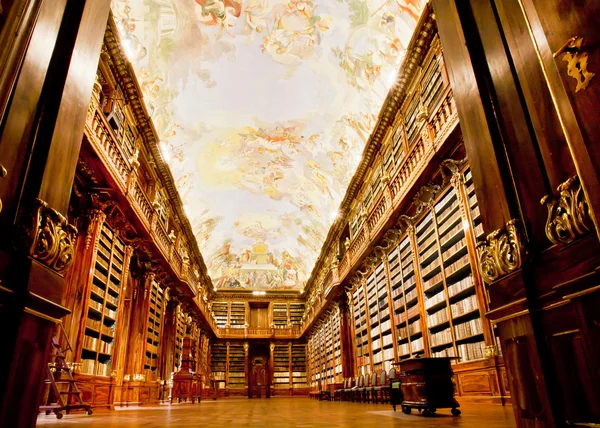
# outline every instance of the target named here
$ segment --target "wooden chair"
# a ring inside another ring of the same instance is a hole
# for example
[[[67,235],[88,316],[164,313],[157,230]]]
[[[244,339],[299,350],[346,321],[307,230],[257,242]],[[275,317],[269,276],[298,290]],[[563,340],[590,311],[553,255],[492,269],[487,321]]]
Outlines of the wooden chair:
[[[365,402],[365,395],[366,387],[368,383],[368,375],[366,374],[361,377],[361,384],[359,388],[357,390],[358,395],[357,400],[359,402]]]
[[[358,400],[360,387],[361,388],[362,388],[363,380],[363,376],[358,376],[356,380],[356,385],[352,388],[351,393],[351,401],[354,402]]]
[[[387,403],[389,400],[389,388],[387,374],[384,369],[380,374],[378,383],[373,392],[375,401],[377,404],[381,396],[381,403]]]
[[[356,385],[356,378],[351,378],[348,379],[348,381],[347,388],[343,391],[342,395],[342,399],[345,401],[351,401],[353,390],[353,389]]]
[[[400,388],[400,379],[399,374],[395,373],[398,371],[394,368],[391,368],[389,373],[388,388],[388,396],[390,404],[392,404],[395,412],[396,406],[402,404],[402,392]]]
[[[334,391],[333,401],[341,401],[343,395],[343,391],[347,388],[347,383],[348,379],[344,379],[343,385],[342,388],[339,388]]]
[[[372,403],[370,402],[375,403],[376,401],[376,392],[375,388],[377,387],[377,373],[374,372],[370,377],[370,385],[367,387],[365,392],[366,396],[367,402]]]

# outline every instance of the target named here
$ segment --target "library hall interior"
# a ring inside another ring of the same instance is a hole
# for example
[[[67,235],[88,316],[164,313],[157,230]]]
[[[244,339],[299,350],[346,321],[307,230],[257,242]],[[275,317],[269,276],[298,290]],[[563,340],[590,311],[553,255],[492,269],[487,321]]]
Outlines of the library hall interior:
[[[0,0],[0,231],[0,325],[4,332],[0,364],[0,428],[253,426],[258,427],[397,427],[530,428],[600,427],[600,75],[600,1],[529,0]]]

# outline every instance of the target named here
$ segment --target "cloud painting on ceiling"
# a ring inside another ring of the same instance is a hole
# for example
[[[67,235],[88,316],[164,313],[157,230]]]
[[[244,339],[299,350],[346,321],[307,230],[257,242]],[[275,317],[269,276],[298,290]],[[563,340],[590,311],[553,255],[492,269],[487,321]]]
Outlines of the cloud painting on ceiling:
[[[113,10],[127,54],[135,69],[149,113],[159,133],[162,153],[170,166],[215,289],[302,290],[316,260],[376,120],[424,4],[424,0],[113,0]]]

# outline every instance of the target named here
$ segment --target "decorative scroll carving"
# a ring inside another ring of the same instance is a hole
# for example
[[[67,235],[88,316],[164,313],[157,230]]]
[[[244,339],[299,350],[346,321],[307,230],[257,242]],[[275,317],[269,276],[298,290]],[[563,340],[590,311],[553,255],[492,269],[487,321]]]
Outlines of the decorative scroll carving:
[[[464,181],[464,176],[461,172],[464,165],[468,162],[467,157],[461,160],[447,159],[441,162],[440,168],[444,184],[450,182],[455,189],[459,187]]]
[[[551,195],[544,196],[541,200],[541,204],[546,206],[548,210],[548,217],[545,228],[546,235],[553,244],[570,243],[578,237],[585,234],[593,228],[593,224],[589,212],[589,206],[578,176],[574,176],[558,186],[558,198]]]
[[[566,41],[564,45],[553,55],[555,58],[564,53],[563,61],[567,62],[567,74],[577,81],[576,89],[575,92],[586,89],[589,83],[595,74],[587,70],[588,57],[588,53],[581,50],[583,41],[583,38],[575,36]]]
[[[74,226],[68,223],[67,219],[57,211],[49,207],[47,203],[36,198],[31,215],[26,218],[20,232],[24,235],[17,237],[17,247],[26,247],[30,257],[39,261],[54,270],[60,273],[67,269],[73,261],[75,240],[78,232]]]
[[[480,270],[485,281],[489,284],[501,277],[506,275],[521,268],[524,260],[525,254],[524,244],[518,221],[514,219],[508,222],[504,228],[496,230],[489,234],[485,240],[478,243],[477,247],[479,259]]]

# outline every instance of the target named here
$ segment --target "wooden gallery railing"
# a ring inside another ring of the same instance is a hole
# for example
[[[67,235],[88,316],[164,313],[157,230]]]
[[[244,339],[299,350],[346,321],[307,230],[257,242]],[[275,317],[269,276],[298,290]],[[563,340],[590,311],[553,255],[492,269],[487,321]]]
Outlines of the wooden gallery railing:
[[[180,281],[187,284],[196,296],[198,292],[198,281],[188,264],[184,263],[182,255],[176,250],[175,242],[158,219],[158,215],[150,199],[137,180],[136,162],[132,162],[133,159],[128,159],[120,143],[101,110],[97,99],[93,97],[88,110],[85,127],[85,133],[90,143],[105,166],[122,193],[127,199],[132,208],[166,261],[168,262]],[[204,301],[198,298],[196,300],[207,321],[215,328],[214,320],[209,315],[208,308]]]

